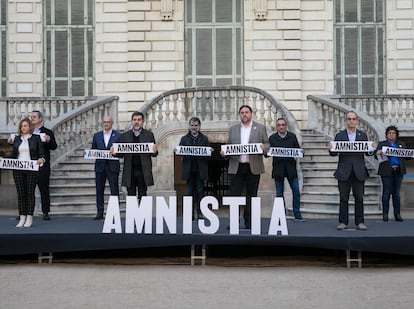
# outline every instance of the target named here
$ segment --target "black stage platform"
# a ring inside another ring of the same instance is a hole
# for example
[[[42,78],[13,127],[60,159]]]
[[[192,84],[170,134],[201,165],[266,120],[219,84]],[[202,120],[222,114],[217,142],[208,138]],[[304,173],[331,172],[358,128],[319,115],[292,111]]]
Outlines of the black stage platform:
[[[144,248],[155,247],[159,248],[198,245],[272,246],[338,250],[385,253],[407,255],[414,255],[414,219],[409,219],[402,222],[384,222],[378,219],[366,219],[367,231],[356,231],[352,223],[346,231],[336,231],[337,219],[309,219],[305,222],[296,222],[290,219],[287,220],[289,235],[285,236],[271,236],[267,234],[270,219],[262,219],[262,235],[251,235],[249,230],[240,229],[240,235],[230,235],[227,227],[229,222],[228,218],[220,218],[220,230],[215,235],[208,235],[195,232],[190,235],[182,235],[181,217],[177,219],[177,234],[101,234],[104,221],[95,221],[88,217],[52,217],[52,221],[44,221],[39,217],[35,217],[33,226],[29,228],[16,228],[15,216],[0,216],[0,255],[39,254],[49,252],[77,252],[99,250],[114,250],[132,248]],[[194,221],[192,231],[198,231],[198,227]]]

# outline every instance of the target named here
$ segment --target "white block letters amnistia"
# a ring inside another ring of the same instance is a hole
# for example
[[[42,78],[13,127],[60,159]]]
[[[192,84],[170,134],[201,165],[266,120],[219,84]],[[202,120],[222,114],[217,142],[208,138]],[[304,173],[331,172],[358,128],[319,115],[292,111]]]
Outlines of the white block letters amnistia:
[[[153,210],[155,210],[155,234],[177,234],[177,200],[176,196],[171,196],[167,199],[161,196],[143,196],[139,204],[136,197],[131,196],[127,196],[126,202],[125,225],[125,233],[128,234],[153,234]],[[200,203],[200,208],[204,218],[197,221],[197,227],[202,234],[216,234],[220,227],[220,220],[216,212],[219,208],[219,202],[216,197],[210,196],[205,196]],[[102,233],[114,233],[118,234],[123,233],[118,196],[110,196],[103,228]],[[277,197],[274,200],[268,235],[288,235],[288,232],[283,199]],[[229,207],[230,224],[228,232],[232,235],[238,235],[240,230],[239,223],[239,209],[246,204],[246,197],[236,197],[226,196],[222,198],[222,205]],[[182,234],[193,234],[192,214],[193,212],[193,198],[190,196],[183,196]],[[251,201],[251,235],[261,235],[261,197],[253,197]]]

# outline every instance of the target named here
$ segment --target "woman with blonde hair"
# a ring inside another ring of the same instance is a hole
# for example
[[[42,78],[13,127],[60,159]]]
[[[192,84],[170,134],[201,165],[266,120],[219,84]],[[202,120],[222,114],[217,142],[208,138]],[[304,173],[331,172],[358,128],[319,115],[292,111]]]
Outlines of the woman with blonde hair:
[[[17,190],[18,200],[18,210],[20,219],[16,227],[32,227],[33,216],[35,205],[35,191],[37,180],[37,171],[27,170],[17,170],[13,170],[13,176]],[[18,129],[18,134],[14,137],[13,144],[13,152],[12,157],[21,160],[36,160],[38,165],[40,166],[45,162],[43,146],[39,135],[33,134],[33,126],[29,118],[24,118],[19,122]]]

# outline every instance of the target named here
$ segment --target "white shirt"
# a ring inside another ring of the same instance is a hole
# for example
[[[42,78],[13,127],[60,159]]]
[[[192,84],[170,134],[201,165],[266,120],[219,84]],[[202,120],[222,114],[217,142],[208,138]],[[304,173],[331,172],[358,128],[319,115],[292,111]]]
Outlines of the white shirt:
[[[252,126],[252,122],[251,121],[247,127],[246,127],[241,123],[240,129],[241,143],[242,144],[244,145],[249,144],[249,139],[251,131]],[[239,162],[244,163],[248,163],[249,161],[249,155],[240,155]]]
[[[30,150],[28,140],[31,136],[30,134],[26,134],[21,136],[22,142],[19,146],[18,151],[18,159],[23,160],[31,160],[30,154]]]
[[[106,147],[107,147],[109,143],[110,138],[112,134],[112,130],[110,130],[107,134],[104,130],[103,133],[104,140],[105,146]]]

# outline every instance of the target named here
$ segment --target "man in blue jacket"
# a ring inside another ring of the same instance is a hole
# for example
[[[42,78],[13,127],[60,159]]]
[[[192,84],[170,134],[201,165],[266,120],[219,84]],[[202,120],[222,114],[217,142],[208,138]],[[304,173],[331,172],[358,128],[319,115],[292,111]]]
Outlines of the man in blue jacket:
[[[120,164],[119,160],[96,159],[95,164],[95,172],[97,213],[94,220],[102,220],[104,211],[104,194],[106,179],[108,179],[111,195],[115,196],[119,196],[119,180]],[[103,119],[103,130],[94,134],[92,144],[92,149],[105,150],[110,150],[113,143],[119,143],[121,137],[120,133],[112,129],[113,124],[113,120],[111,116],[105,116]]]

